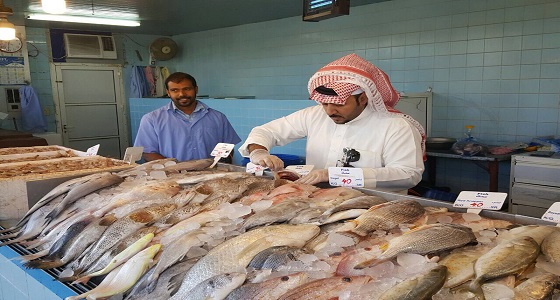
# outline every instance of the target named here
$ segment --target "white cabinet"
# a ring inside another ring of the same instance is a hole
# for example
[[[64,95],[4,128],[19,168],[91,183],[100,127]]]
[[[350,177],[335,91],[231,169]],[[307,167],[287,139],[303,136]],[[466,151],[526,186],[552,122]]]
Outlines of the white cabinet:
[[[511,156],[511,163],[510,187],[509,200],[509,211],[514,214],[525,215],[540,218],[554,202],[560,202],[560,154],[558,153],[550,157],[545,157],[531,156],[530,153]]]

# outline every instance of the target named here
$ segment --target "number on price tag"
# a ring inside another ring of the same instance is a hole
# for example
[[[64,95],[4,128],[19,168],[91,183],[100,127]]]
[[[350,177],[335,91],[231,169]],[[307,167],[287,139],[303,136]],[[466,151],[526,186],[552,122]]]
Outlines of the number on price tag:
[[[93,156],[97,155],[100,145],[101,144],[97,144],[97,145],[91,147],[87,149],[86,156]]]
[[[555,202],[545,213],[542,217],[541,219],[553,222],[558,223],[560,224],[560,202]]]
[[[364,180],[363,171],[361,168],[333,167],[328,167],[329,180],[329,184],[333,186],[339,186],[360,187],[364,187]]]
[[[262,176],[264,172],[265,167],[248,162],[246,166],[246,172],[249,173],[255,174],[257,176]]]
[[[489,192],[462,191],[457,198],[453,205],[453,207],[472,209],[500,210],[504,202],[507,197],[507,193]]]
[[[210,155],[214,157],[228,157],[232,151],[234,147],[234,144],[222,143],[218,143],[213,150]]]

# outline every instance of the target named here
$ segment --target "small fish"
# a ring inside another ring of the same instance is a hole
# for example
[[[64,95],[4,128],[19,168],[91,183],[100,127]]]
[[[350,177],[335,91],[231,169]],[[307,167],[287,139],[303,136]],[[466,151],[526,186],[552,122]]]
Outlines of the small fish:
[[[216,300],[221,300],[225,298],[230,292],[241,285],[245,280],[247,274],[235,272],[233,273],[227,273],[216,275],[203,281],[196,286],[190,291],[188,299],[193,300],[205,300],[209,299]]]
[[[363,285],[370,281],[371,277],[367,276],[353,276],[349,277],[337,276],[315,280],[304,284],[294,289],[289,291],[280,297],[279,300],[321,300],[336,299],[345,291],[351,291],[359,289]]]
[[[213,159],[211,158],[207,158],[209,159],[204,159],[192,160],[180,162],[176,164],[164,167],[165,168],[161,169],[167,173],[173,172],[178,173],[182,171],[199,171],[208,168],[213,163]]]
[[[359,269],[391,259],[402,253],[412,253],[424,255],[429,254],[436,253],[457,248],[476,241],[476,237],[470,228],[464,226],[452,224],[445,224],[435,223],[437,224],[424,225],[414,229],[402,235],[392,239],[380,249],[385,250],[380,256],[373,260],[369,259],[356,265],[355,268]]]
[[[412,200],[397,200],[373,206],[366,212],[354,220],[353,220],[348,223],[356,226],[348,231],[364,237],[371,232],[378,229],[389,230],[399,226],[401,224],[413,224],[417,225],[425,221],[421,218],[426,216],[425,208],[416,201]]]
[[[75,296],[67,297],[66,300],[75,300],[84,298],[93,299],[109,297],[125,291],[132,287],[137,280],[144,274],[152,260],[159,250],[162,245],[156,244],[142,250],[116,269],[109,273],[101,283],[95,288],[85,293]]]
[[[527,236],[520,236],[520,237],[502,242],[480,257],[475,263],[474,268],[476,277],[469,286],[469,290],[473,292],[479,292],[481,284],[489,280],[514,274],[518,274],[524,270],[536,260],[540,252],[539,244],[531,237]]]
[[[276,223],[281,223],[286,222],[290,220],[296,216],[299,212],[309,207],[309,202],[304,200],[285,200],[265,210],[257,212],[247,218],[243,224],[243,228],[247,230],[260,226]]]
[[[403,281],[392,287],[383,293],[379,298],[379,300],[428,300],[432,299],[432,296],[438,292],[444,284],[447,272],[447,267],[439,265],[426,272]]]
[[[291,261],[295,261],[298,255],[305,252],[300,248],[296,247],[280,246],[276,246],[264,250],[257,254],[250,262],[248,266],[258,270],[263,269],[268,269],[275,270],[281,266],[285,265]]]
[[[553,292],[555,288],[560,282],[560,278],[553,274],[548,273],[539,275],[532,277],[518,285],[514,289],[515,296],[514,300],[541,300],[548,299]]]
[[[204,174],[198,175],[188,176],[184,178],[175,180],[180,185],[191,185],[218,178],[225,178],[234,179],[247,177],[252,176],[247,173],[241,172],[218,172],[216,173]]]
[[[378,196],[370,195],[366,195],[364,196],[360,196],[348,199],[341,203],[336,205],[329,209],[324,212],[321,220],[325,219],[335,213],[352,209],[368,209],[376,205],[388,202],[386,200]]]
[[[548,261],[555,263],[560,263],[560,230],[556,230],[545,237],[541,245],[541,249],[543,254],[544,254]]]
[[[226,298],[226,300],[275,300],[290,290],[294,289],[308,281],[308,274],[301,272],[274,278],[258,283],[247,283],[233,290]]]

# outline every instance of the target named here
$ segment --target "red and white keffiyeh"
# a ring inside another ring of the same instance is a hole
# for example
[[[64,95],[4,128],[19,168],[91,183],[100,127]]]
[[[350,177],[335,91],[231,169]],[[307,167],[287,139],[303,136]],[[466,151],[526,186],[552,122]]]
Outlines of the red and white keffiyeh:
[[[326,65],[317,71],[310,79],[308,83],[308,90],[310,95],[310,99],[320,103],[324,103],[345,104],[347,98],[355,93],[359,89],[366,93],[369,106],[375,111],[388,114],[392,114],[404,118],[414,126],[420,133],[422,137],[422,149],[425,156],[425,131],[421,124],[409,116],[399,111],[394,108],[400,97],[399,93],[392,86],[387,75],[381,70],[364,59],[355,54],[349,54]],[[333,89],[337,95],[325,95],[318,92],[314,89],[321,86]]]

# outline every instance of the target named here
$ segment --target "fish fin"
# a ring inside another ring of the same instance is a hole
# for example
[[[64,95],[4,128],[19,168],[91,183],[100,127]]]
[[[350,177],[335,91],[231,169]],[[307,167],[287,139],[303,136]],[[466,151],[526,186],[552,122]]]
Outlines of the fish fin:
[[[469,291],[478,296],[483,295],[484,295],[481,285],[482,278],[481,277],[477,277],[469,284],[468,289]],[[484,299],[483,297],[482,299]]]
[[[380,250],[382,250],[384,252],[388,249],[389,245],[389,243],[383,243],[383,244],[379,246]]]
[[[91,276],[86,275],[86,276],[81,277],[73,281],[71,284],[79,284],[77,283],[86,284],[91,278]]]
[[[63,265],[64,264],[60,259],[56,259],[54,260],[36,260],[27,262],[23,264],[23,266],[29,269],[50,269],[58,267]]]

